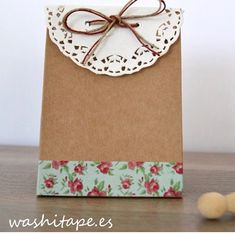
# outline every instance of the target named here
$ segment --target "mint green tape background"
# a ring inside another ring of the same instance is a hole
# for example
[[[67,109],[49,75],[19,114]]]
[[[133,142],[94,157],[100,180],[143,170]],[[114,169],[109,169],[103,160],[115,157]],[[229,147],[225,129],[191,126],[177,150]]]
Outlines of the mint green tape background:
[[[37,191],[37,195],[46,196],[96,196],[123,197],[182,197],[183,183],[183,164],[175,162],[170,163],[168,162],[103,162],[81,161],[48,161],[39,161]]]

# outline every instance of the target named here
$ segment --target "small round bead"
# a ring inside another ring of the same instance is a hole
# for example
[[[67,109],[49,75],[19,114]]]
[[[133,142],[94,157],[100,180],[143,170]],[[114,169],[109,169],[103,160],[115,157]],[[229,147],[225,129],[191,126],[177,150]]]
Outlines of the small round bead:
[[[227,207],[226,202],[226,198],[222,195],[218,193],[214,192],[210,192],[212,193],[208,193],[204,194],[199,198],[198,203],[198,208],[200,212],[205,218],[212,219],[217,219],[223,216],[226,211]]]

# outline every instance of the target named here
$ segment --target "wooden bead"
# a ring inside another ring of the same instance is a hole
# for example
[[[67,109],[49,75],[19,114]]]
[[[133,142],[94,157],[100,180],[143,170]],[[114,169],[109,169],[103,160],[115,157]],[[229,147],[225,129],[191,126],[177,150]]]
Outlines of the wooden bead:
[[[227,211],[235,213],[235,192],[230,194],[229,194],[225,197],[227,202]]]
[[[200,212],[205,218],[212,219],[217,219],[223,216],[227,209],[226,198],[222,195],[218,193],[214,192],[212,192],[210,193],[203,194],[199,199],[198,202],[198,208]]]

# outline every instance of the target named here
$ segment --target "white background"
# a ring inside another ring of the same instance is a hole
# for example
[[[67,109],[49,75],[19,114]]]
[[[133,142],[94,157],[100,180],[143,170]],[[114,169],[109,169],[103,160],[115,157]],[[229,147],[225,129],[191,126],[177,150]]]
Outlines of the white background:
[[[235,152],[235,32],[234,28],[235,20],[234,10],[235,6],[235,0],[166,0],[169,7],[182,7],[185,11],[185,21],[182,32],[183,48],[183,102],[184,124],[184,148],[188,151],[194,151]],[[44,6],[48,4],[80,4],[82,0],[36,0],[7,0],[1,1],[0,12],[1,19],[0,30],[0,144],[34,145],[38,145],[39,141],[40,119],[42,92],[45,33]],[[112,5],[123,5],[128,0],[84,0],[89,5],[93,4]],[[154,0],[139,0],[139,5],[154,6]]]

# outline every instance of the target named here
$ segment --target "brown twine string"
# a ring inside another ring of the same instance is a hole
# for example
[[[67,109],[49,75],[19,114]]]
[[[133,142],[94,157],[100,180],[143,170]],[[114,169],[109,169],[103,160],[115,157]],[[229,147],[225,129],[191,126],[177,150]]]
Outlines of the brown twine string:
[[[134,19],[139,19],[157,16],[163,12],[166,8],[166,4],[164,0],[159,0],[159,8],[154,12],[150,14],[141,15],[123,16],[123,15],[134,3],[139,0],[130,0],[122,9],[117,15],[106,16],[106,15],[98,11],[88,8],[80,8],[69,11],[64,17],[63,24],[66,30],[76,34],[91,35],[103,34],[93,45],[89,50],[83,59],[82,64],[85,65],[98,47],[110,31],[116,24],[120,27],[127,28],[132,31],[132,32],[139,42],[156,56],[157,54],[159,57],[159,53],[152,49],[151,47],[156,48],[155,46],[149,42],[143,37],[135,30],[139,25],[138,23],[132,24],[128,23],[127,20]],[[103,19],[88,21],[89,25],[102,25],[95,29],[90,30],[86,31],[81,31],[74,29],[68,25],[68,20],[70,16],[77,12],[87,12],[100,17]]]

